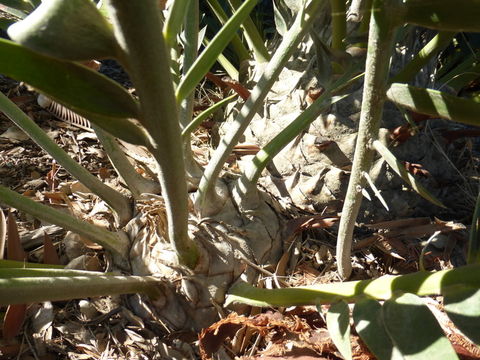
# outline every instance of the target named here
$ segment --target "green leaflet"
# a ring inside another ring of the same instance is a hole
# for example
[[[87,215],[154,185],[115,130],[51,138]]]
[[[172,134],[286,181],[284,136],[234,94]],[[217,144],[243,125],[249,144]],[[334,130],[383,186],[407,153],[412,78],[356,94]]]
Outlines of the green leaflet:
[[[435,116],[462,123],[469,125],[480,126],[480,121],[477,114],[480,112],[480,103],[470,100],[446,94],[436,90],[415,87],[404,84],[394,83],[390,87],[387,92],[388,99],[397,105],[419,113]]]
[[[90,69],[73,62],[59,60],[36,53],[22,46],[7,40],[0,39],[0,72],[17,80],[26,82],[56,101],[69,106],[74,112],[91,114],[114,118],[138,118],[139,109],[137,103],[125,89],[106,77]]]
[[[170,48],[174,47],[177,37],[181,30],[184,18],[188,8],[190,0],[185,0],[181,1],[174,1],[169,9],[163,32],[166,44]]]
[[[106,77],[88,68],[73,62],[59,60],[36,53],[22,46],[9,41],[0,39],[0,72],[15,79],[26,82],[41,92],[46,94],[54,100],[88,119],[118,137],[132,143],[144,145],[146,140],[142,129],[131,121],[130,118],[139,118],[139,108],[137,103],[129,93],[119,85]]]
[[[452,289],[446,292],[444,299],[445,310],[449,317],[462,332],[471,340],[478,345],[480,345],[480,290],[475,288],[468,287],[466,288]]]
[[[23,268],[15,267],[7,268],[5,264],[0,267],[0,279],[25,278],[35,277],[60,276],[66,277],[83,276],[99,276],[112,275],[107,273],[80,270],[64,269],[63,270],[63,266],[52,267],[52,265],[38,264],[30,264],[30,268]],[[13,265],[21,262],[7,261]],[[6,262],[4,260],[0,262]],[[41,267],[38,265],[44,265]]]
[[[406,360],[416,360],[441,359],[443,360],[458,359],[456,354],[448,339],[445,336],[440,326],[434,316],[420,298],[415,295],[407,293],[393,299],[386,301],[383,307],[383,312],[384,322],[387,332]]]
[[[352,355],[350,339],[349,308],[347,303],[343,300],[331,305],[326,317],[327,328],[329,332],[333,342],[344,358],[348,360],[352,360]]]
[[[117,43],[110,25],[91,0],[50,0],[44,2],[28,16],[23,20],[16,23],[8,29],[8,33],[12,40],[33,50],[46,55],[67,60],[82,61],[112,57],[116,57],[118,50]]]
[[[396,347],[393,344],[385,328],[382,311],[382,305],[376,300],[369,298],[365,298],[358,301],[355,305],[353,312],[353,317],[356,331],[369,348],[379,360],[402,360],[403,358]]]
[[[228,21],[197,59],[180,83],[176,92],[177,103],[179,103],[190,94],[205,75],[231,40],[242,23],[246,19],[253,8],[257,4],[258,0],[246,0],[243,4]]]

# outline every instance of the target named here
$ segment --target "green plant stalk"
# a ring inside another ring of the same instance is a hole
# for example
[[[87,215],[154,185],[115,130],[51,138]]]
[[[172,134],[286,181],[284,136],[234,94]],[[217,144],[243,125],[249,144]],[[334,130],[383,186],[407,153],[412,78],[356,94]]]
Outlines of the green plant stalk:
[[[170,48],[172,48],[176,45],[177,39],[178,34],[180,33],[184,18],[188,8],[191,0],[185,0],[181,1],[173,1],[169,10],[166,21],[165,21],[163,33],[166,45]]]
[[[156,194],[160,193],[160,186],[157,182],[147,179],[137,172],[122,150],[113,136],[107,133],[93,123],[92,126],[98,138],[109,158],[114,168],[126,184],[135,199],[139,198],[142,193],[152,193]]]
[[[21,261],[9,260],[4,260],[0,259],[0,270],[6,268],[17,268],[26,269],[33,268],[52,269],[50,268],[58,269],[62,269],[65,267],[62,265],[43,264],[41,263],[33,263]]]
[[[198,50],[199,17],[199,7],[198,0],[191,0],[189,7],[185,9],[183,18],[182,19],[185,26],[184,34],[185,42],[183,52],[182,76],[185,76],[188,71],[192,66],[197,58]],[[181,127],[184,128],[192,121],[193,115],[194,94],[193,92],[181,102],[179,116]],[[190,138],[186,142],[190,143]]]
[[[394,30],[390,23],[392,10],[389,1],[375,0],[372,8],[375,9],[371,17],[366,65],[366,69],[361,114],[353,164],[340,222],[337,240],[336,253],[339,275],[345,279],[349,277],[352,269],[350,260],[352,243],[353,231],[362,200],[363,172],[369,173],[373,158],[373,150],[371,146],[373,140],[377,139],[378,135],[385,97],[385,93],[389,68],[389,58],[386,58],[386,54],[390,54],[393,46]]]
[[[249,14],[259,0],[246,0],[238,10],[225,24],[218,33],[211,41],[207,48],[202,52],[179,85],[176,91],[176,98],[178,103],[179,103],[194,90],[196,86],[210,69],[217,59],[219,54],[224,50],[244,20]]]
[[[238,282],[230,288],[225,302],[225,306],[235,303],[239,303],[262,307],[282,307],[327,304],[343,300],[350,302],[357,301],[366,296],[379,300],[387,300],[400,293],[413,293],[419,296],[439,295],[464,287],[480,288],[480,265],[469,265],[463,267],[435,272],[420,272],[397,276],[386,275],[374,280],[367,280],[331,283],[305,287],[274,289],[257,288],[244,282]]]
[[[14,267],[10,268],[0,267],[0,279],[14,278],[37,277],[63,277],[86,276],[99,276],[112,275],[111,273],[107,273],[81,270],[63,269],[63,266],[57,266],[56,268],[51,265],[41,264],[34,264],[37,265],[43,265],[43,267],[32,267],[28,268]],[[21,263],[18,261],[16,262],[10,261],[10,263]]]
[[[247,17],[242,26],[246,40],[250,48],[253,52],[256,61],[260,63],[268,62],[271,57],[264,43],[263,39],[258,30],[255,24],[250,17]],[[241,6],[241,0],[228,0],[232,8],[236,10]]]
[[[211,115],[215,113],[219,109],[230,102],[238,97],[237,93],[221,100],[208,108],[201,113],[186,126],[182,131],[182,137],[184,141],[190,138],[190,134],[197,129],[199,125]]]
[[[244,45],[239,36],[235,34],[231,41],[233,48],[234,49],[239,61],[240,62],[249,58],[250,57],[249,53],[247,49]],[[228,20],[228,15],[226,14],[218,0],[207,0],[208,4],[221,24],[224,25]]]
[[[272,86],[288,60],[297,48],[298,45],[308,31],[309,27],[325,2],[318,0],[310,2],[304,9],[298,13],[294,23],[290,29],[285,35],[280,45],[269,63],[265,68],[264,72],[252,91],[250,96],[241,109],[227,135],[220,143],[206,169],[200,183],[196,199],[196,206],[199,211],[206,214],[215,212],[219,210],[216,201],[215,184],[225,161],[255,115],[263,105],[264,100]]]
[[[126,260],[129,247],[129,241],[127,236],[122,232],[118,232],[114,233],[81,220],[42,204],[36,202],[9,189],[0,185],[0,201],[12,207],[25,212],[39,219],[59,226],[76,233],[90,240],[99,244],[109,251],[119,255]]]
[[[330,0],[332,19],[332,42],[331,47],[335,50],[345,50],[344,40],[346,36],[346,32],[347,28],[346,23],[346,4],[345,0]]]
[[[184,77],[197,58],[198,48],[199,18],[199,5],[198,0],[191,0],[183,19],[185,24],[184,29],[185,44],[183,51],[183,61],[182,74]],[[193,179],[199,179],[202,173],[202,169],[194,159],[191,148],[191,141],[190,136],[184,136],[182,130],[182,137],[184,149],[185,164],[187,176]],[[182,128],[183,129],[191,122],[193,118],[194,99],[195,93],[193,92],[181,102],[179,110],[179,121]]]
[[[75,161],[49,137],[41,128],[10,100],[4,94],[0,93],[0,108],[3,113],[21,129],[36,143],[45,151],[50,155],[67,171],[84,185],[106,202],[118,215],[119,222],[122,226],[131,219],[132,211],[131,205],[128,199],[118,192],[103,183]]]
[[[363,0],[360,9],[363,13],[363,17],[360,25],[358,30],[359,34],[367,33],[368,32],[371,15],[371,11],[372,5],[373,0]],[[358,44],[361,45],[363,44]]]
[[[217,62],[221,65],[228,75],[229,76],[233,79],[238,81],[239,79],[239,73],[236,67],[221,53],[220,53],[217,58]],[[210,44],[211,40],[209,40],[205,37],[204,36],[203,42],[206,47]]]
[[[469,241],[467,259],[467,264],[480,264],[480,193],[478,194],[475,208],[472,220],[472,223],[469,236]]]
[[[15,278],[0,279],[0,305],[3,306],[12,304],[31,303],[49,301],[57,301],[88,297],[109,296],[120,294],[137,293],[144,293],[149,295],[158,296],[158,289],[154,286],[159,283],[161,279],[150,276],[146,277],[136,276],[87,276],[65,277]]]
[[[415,56],[397,75],[390,79],[390,83],[406,83],[412,80],[419,71],[427,64],[430,59],[444,49],[450,44],[456,33],[454,32],[439,32],[436,36],[431,39]]]
[[[162,35],[162,27],[155,0],[148,0],[137,2],[118,0],[109,0],[107,3],[111,13],[117,40],[126,55],[120,62],[126,63],[140,100],[142,116],[140,120],[151,136],[149,150],[158,162],[160,170],[160,181],[167,211],[168,232],[169,240],[175,250],[181,264],[194,268],[199,257],[199,253],[195,243],[189,238],[187,226],[188,212],[187,187],[182,143],[178,115],[170,69],[169,53]]]

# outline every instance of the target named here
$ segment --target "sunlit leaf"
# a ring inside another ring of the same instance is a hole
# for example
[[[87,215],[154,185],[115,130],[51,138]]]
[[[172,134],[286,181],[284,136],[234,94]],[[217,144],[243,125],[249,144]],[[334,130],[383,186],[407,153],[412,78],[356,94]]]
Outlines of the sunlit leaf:
[[[439,117],[469,125],[480,126],[480,120],[477,115],[480,111],[480,103],[467,99],[454,96],[435,90],[415,87],[404,84],[395,83],[390,86],[387,92],[388,99],[397,105],[408,109],[418,113]]]
[[[452,289],[451,291],[447,291],[444,297],[445,310],[450,318],[454,323],[467,337],[478,345],[480,345],[480,290],[473,288],[467,287],[462,289]]]
[[[164,37],[166,42],[169,47],[173,47],[175,43],[177,37],[181,29],[186,12],[189,6],[190,0],[185,0],[181,1],[175,1],[171,3],[168,13],[166,21],[164,27]]]
[[[402,360],[403,358],[396,347],[395,348],[385,328],[382,311],[382,305],[376,300],[370,298],[366,298],[356,302],[353,312],[353,317],[356,331],[372,352],[380,360]]]
[[[284,11],[286,10],[282,8],[283,4],[282,3],[278,4],[276,0],[275,0],[273,1],[272,1],[274,13],[274,17],[275,25],[277,31],[282,37],[288,31],[288,27],[286,19],[285,18],[283,13],[282,15],[282,10]]]
[[[37,52],[54,57],[70,60],[83,61],[95,59],[116,57],[118,47],[111,27],[104,17],[91,0],[50,0],[44,2],[33,12],[23,20],[16,23],[9,28],[8,33],[12,40]]]
[[[0,73],[20,81],[24,81],[46,94],[56,101],[66,105],[77,113],[88,114],[113,118],[138,118],[138,106],[136,102],[128,92],[118,84],[93,70],[75,63],[54,59],[34,52],[24,47],[7,40],[0,39]]]
[[[434,316],[422,300],[417,295],[407,293],[385,302],[383,308],[383,312],[384,322],[387,332],[395,345],[407,360],[425,359],[439,359],[446,360],[458,358],[452,346],[449,341],[445,336],[440,326]]]
[[[344,300],[331,305],[326,317],[327,327],[333,342],[342,355],[346,359],[352,359],[352,355],[350,339],[349,306]]]

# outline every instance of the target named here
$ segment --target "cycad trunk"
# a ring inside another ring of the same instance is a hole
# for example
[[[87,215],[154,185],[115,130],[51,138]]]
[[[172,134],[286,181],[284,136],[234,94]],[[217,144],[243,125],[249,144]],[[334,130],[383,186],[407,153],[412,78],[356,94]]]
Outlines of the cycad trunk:
[[[165,241],[165,225],[166,221],[165,206],[162,198],[146,194],[144,199],[137,202],[139,214],[127,227],[130,238],[134,239],[130,254],[133,274],[152,274],[166,277],[165,297],[154,304],[155,312],[173,329],[200,329],[208,326],[218,319],[218,310],[223,304],[226,292],[231,284],[240,277],[252,283],[261,274],[248,263],[257,264],[261,267],[276,264],[282,251],[282,216],[268,194],[259,193],[261,200],[258,208],[250,213],[239,213],[237,205],[230,196],[229,184],[222,181],[224,206],[221,212],[212,217],[199,219],[192,215],[189,221],[189,234],[199,246],[201,255],[199,264],[193,270],[180,266],[176,261],[176,256],[169,242]]]

